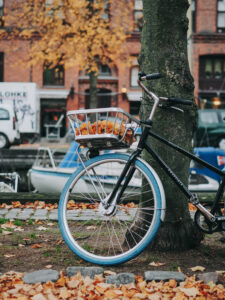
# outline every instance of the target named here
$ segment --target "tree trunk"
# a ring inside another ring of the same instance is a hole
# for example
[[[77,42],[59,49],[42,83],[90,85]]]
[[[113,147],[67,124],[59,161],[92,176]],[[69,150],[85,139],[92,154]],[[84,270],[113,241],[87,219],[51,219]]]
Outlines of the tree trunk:
[[[95,108],[97,108],[97,99],[98,101],[97,96],[97,74],[95,72],[91,71],[89,74],[90,84],[90,95],[89,102],[90,100],[89,107],[90,109]]]
[[[143,0],[144,24],[141,39],[141,52],[139,57],[140,69],[146,73],[160,72],[165,76],[161,79],[145,83],[148,87],[159,96],[174,96],[186,99],[193,99],[193,79],[190,73],[187,57],[187,35],[188,21],[186,16],[188,5],[188,0]],[[183,194],[159,166],[152,159],[148,153],[144,153],[143,157],[150,163],[160,176],[165,190],[167,208],[165,221],[161,227],[151,246],[160,249],[185,249],[193,247],[199,244],[203,236],[191,220],[188,208],[188,202]],[[192,151],[191,143],[196,125],[197,111],[193,100],[193,106],[189,107],[180,105],[174,105],[184,110],[184,113],[171,109],[158,109],[153,120],[153,131],[184,148],[189,151]],[[184,184],[188,185],[189,170],[190,160],[177,152],[149,137],[149,142],[156,151],[178,176]],[[148,99],[143,98],[140,114],[141,119],[144,120],[148,118],[151,108],[151,104]]]

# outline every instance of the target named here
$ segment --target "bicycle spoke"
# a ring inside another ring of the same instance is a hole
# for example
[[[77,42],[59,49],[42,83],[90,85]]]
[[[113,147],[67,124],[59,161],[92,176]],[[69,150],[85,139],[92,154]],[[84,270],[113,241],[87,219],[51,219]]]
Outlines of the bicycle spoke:
[[[70,234],[69,241],[70,247],[76,253],[81,252],[83,257],[88,260],[95,259],[95,262],[101,261],[105,264],[104,260],[109,258],[113,262],[114,258],[121,257],[125,260],[128,253],[132,253],[131,257],[135,256],[137,251],[144,240],[150,236],[153,229],[152,222],[155,222],[154,215],[156,211],[155,191],[151,189],[153,186],[148,177],[141,169],[136,169],[134,174],[120,199],[120,204],[113,203],[108,207],[103,206],[103,202],[107,200],[111,194],[119,177],[118,175],[122,170],[127,161],[110,159],[105,162],[94,163],[87,167],[79,174],[73,176],[77,176],[68,188],[64,202],[66,213],[64,222],[67,223],[66,229]],[[140,198],[140,194],[144,198],[130,206],[129,203]],[[125,177],[116,194],[117,196],[124,185]],[[143,177],[146,179],[142,187],[140,185]],[[88,178],[87,182],[84,186],[84,175]],[[75,204],[73,210],[73,203],[68,203],[71,198]]]

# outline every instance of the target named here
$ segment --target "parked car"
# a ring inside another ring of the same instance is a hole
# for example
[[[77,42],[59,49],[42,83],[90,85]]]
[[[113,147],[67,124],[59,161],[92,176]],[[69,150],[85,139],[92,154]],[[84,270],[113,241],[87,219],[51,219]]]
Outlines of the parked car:
[[[224,150],[212,147],[202,147],[198,148],[194,148],[194,155],[202,159],[217,168],[221,170],[223,170],[225,166],[225,152]],[[190,173],[198,175],[195,179],[196,180],[198,179],[199,183],[206,183],[203,179],[199,177],[200,175],[214,180],[219,184],[221,180],[222,179],[220,175],[209,169],[199,163],[192,160],[191,162],[190,169]]]
[[[216,147],[225,150],[225,110],[219,109],[206,109],[202,110],[198,110],[198,128],[195,134],[194,142],[194,146],[197,147]]]
[[[0,149],[5,148],[9,148],[11,145],[20,143],[20,133],[18,128],[18,124],[16,114],[14,110],[13,105],[9,104],[0,104]]]

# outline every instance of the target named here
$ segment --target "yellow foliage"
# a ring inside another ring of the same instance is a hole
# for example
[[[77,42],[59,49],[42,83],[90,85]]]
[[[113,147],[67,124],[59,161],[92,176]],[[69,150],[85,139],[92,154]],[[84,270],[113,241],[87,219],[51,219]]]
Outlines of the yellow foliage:
[[[67,66],[79,65],[81,69],[86,69],[97,72],[99,63],[109,63],[116,60],[124,63],[128,62],[128,55],[123,45],[128,36],[127,32],[131,31],[131,25],[128,21],[132,11],[132,1],[120,0],[108,0],[108,4],[110,8],[110,13],[107,18],[106,0],[99,0],[91,2],[87,0],[70,0],[66,1],[60,0],[26,0],[25,3],[15,1],[9,9],[6,13],[5,22],[6,26],[13,28],[10,32],[0,31],[0,37],[13,40],[16,37],[33,40],[30,49],[30,63],[32,64],[48,62],[55,66],[60,61]],[[20,27],[20,31],[16,30]]]

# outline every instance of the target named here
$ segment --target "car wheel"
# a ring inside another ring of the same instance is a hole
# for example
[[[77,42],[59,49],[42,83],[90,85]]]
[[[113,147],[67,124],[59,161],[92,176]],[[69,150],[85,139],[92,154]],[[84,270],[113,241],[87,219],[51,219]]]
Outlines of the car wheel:
[[[224,137],[219,140],[218,145],[220,149],[225,150],[225,137]]]
[[[0,149],[7,148],[8,148],[9,144],[8,140],[6,136],[4,134],[0,133]]]

